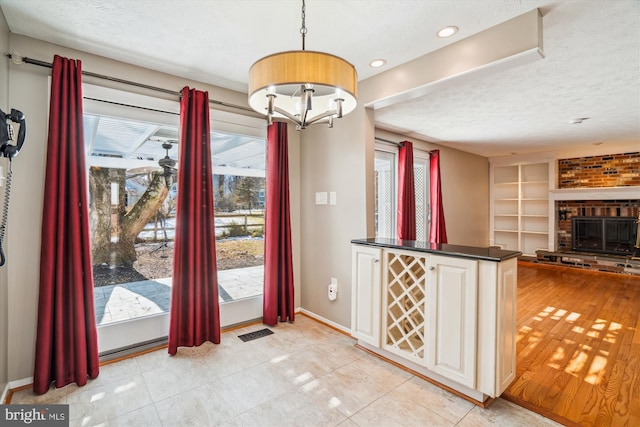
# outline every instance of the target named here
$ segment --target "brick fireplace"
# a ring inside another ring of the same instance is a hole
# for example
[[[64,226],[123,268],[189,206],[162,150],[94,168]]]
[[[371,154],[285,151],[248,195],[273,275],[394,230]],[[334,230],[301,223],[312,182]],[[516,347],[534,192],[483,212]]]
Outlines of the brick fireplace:
[[[538,260],[555,262],[600,270],[640,274],[640,261],[632,260],[630,256],[624,257],[602,254],[572,254],[571,249],[572,217],[638,217],[640,210],[640,152],[564,159],[558,160],[558,190],[552,191],[555,202],[556,234],[556,252],[538,253]]]
[[[621,217],[633,217],[637,218],[640,211],[640,200],[567,200],[563,201],[556,201],[556,211],[557,249],[560,251],[571,250],[572,236],[572,217],[598,216]]]

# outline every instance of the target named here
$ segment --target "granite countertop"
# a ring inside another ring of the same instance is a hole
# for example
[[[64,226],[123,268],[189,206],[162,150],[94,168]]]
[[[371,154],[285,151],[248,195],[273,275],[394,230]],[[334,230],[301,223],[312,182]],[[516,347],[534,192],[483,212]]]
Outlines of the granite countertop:
[[[518,251],[505,250],[491,247],[481,247],[467,246],[448,244],[433,244],[428,242],[409,240],[402,240],[382,238],[351,239],[351,244],[410,250],[427,253],[437,254],[456,257],[492,261],[499,262],[513,258],[523,254]]]

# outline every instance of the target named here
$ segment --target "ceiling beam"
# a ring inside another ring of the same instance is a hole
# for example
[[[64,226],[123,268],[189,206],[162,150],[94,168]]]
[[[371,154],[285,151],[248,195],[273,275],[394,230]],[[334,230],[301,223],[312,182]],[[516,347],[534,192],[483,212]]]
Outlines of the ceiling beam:
[[[465,79],[472,80],[484,75],[493,73],[544,58],[542,39],[542,17],[538,8],[413,60],[392,69],[369,78],[360,83],[360,101],[367,107],[377,109],[423,96],[437,88],[442,88],[444,84],[458,84]]]

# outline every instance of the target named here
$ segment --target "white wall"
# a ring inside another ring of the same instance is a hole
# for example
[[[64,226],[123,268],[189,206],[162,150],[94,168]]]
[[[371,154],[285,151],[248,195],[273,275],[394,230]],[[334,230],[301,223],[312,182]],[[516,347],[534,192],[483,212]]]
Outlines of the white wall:
[[[7,250],[9,261],[5,268],[8,285],[8,346],[2,346],[3,352],[8,348],[8,379],[12,381],[32,376],[36,333],[40,247],[40,236],[46,153],[49,77],[50,70],[32,65],[9,65],[9,75],[10,90],[8,104],[25,112],[28,122],[27,140],[21,153],[14,161],[14,175]],[[244,94],[126,64],[17,35],[10,34],[10,51],[16,51],[28,57],[50,62],[55,54],[82,60],[83,70],[107,75],[177,91],[186,85],[210,92],[210,98],[238,105],[247,105],[247,98]],[[300,274],[299,172],[299,138],[292,130],[290,142],[290,163],[292,222],[294,253],[294,271],[297,280]],[[95,79],[83,78],[84,83],[116,87],[148,95],[170,98],[169,96]],[[300,303],[300,286],[296,279],[297,307]]]
[[[351,239],[367,237],[367,179],[365,165],[366,154],[365,133],[365,109],[359,108],[349,115],[337,121],[331,130],[320,124],[305,130],[302,135],[301,170],[302,185],[301,214],[303,251],[301,264],[302,276],[302,307],[344,327],[350,328],[351,296]],[[336,192],[337,205],[315,205],[315,192]],[[332,277],[338,279],[338,298],[331,302],[327,296],[328,286]]]
[[[8,316],[7,267],[0,267],[0,396],[1,396],[8,382],[7,364],[8,348],[8,328],[7,324]],[[8,61],[3,58],[0,61],[0,107],[5,113],[10,111],[10,107],[8,103]],[[7,24],[1,9],[0,12],[0,51],[3,55],[9,51],[9,32]],[[5,171],[8,162],[4,159],[0,161],[0,165]],[[4,185],[0,191],[0,197],[4,198]]]

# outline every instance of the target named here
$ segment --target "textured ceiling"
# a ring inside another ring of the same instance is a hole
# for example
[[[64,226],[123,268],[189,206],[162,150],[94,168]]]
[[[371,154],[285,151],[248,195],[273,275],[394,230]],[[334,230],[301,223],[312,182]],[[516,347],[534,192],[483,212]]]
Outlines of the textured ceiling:
[[[426,96],[375,110],[375,122],[381,127],[482,155],[492,156],[573,148],[587,150],[600,143],[605,147],[640,150],[640,3],[636,0],[390,0],[307,0],[306,25],[308,29],[306,49],[332,52],[356,65],[360,81],[536,8],[543,13],[544,59],[462,83],[435,89]],[[300,1],[284,0],[176,1],[152,0],[0,0],[0,5],[12,32],[184,77],[246,92],[248,69],[253,62],[269,53],[300,48]],[[454,37],[444,40],[435,37],[435,31],[447,25],[456,25],[461,29]],[[388,61],[387,66],[376,71],[367,66],[370,60],[381,57]],[[588,117],[581,125],[570,124],[571,119]]]

